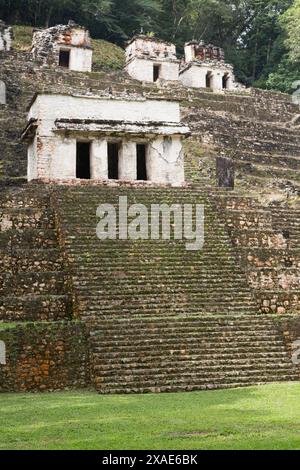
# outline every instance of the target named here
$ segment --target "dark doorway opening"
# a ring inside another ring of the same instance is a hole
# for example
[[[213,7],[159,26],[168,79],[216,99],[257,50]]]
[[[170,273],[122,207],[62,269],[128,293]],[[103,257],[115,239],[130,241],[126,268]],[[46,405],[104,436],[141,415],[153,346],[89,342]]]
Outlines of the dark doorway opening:
[[[143,144],[137,144],[137,180],[141,181],[145,181],[148,179],[147,176],[147,145]]]
[[[69,68],[70,62],[70,51],[68,50],[60,50],[59,55],[59,66],[66,68]]]
[[[223,89],[228,89],[229,78],[229,74],[227,73],[223,76],[222,83]]]
[[[91,179],[90,158],[90,143],[78,142],[77,141],[77,146],[76,167],[76,178],[81,179]]]
[[[153,70],[153,78],[154,82],[158,81],[158,80],[160,77],[160,73],[161,67],[158,65],[154,65]]]
[[[228,158],[224,157],[217,157],[216,162],[216,173],[218,185],[220,187],[234,189],[235,181],[235,166],[234,161]]]
[[[119,179],[119,144],[117,143],[108,143],[108,179],[117,180]]]
[[[213,77],[212,72],[207,72],[206,77],[206,88],[212,88],[212,81]]]

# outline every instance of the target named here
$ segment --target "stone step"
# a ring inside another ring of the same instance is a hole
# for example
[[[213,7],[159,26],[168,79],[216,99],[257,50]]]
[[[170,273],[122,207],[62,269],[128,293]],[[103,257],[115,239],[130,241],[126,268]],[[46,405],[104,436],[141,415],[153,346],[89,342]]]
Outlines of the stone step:
[[[19,273],[32,272],[63,271],[63,260],[61,251],[57,248],[34,250],[30,249],[24,250],[18,249],[9,251],[7,250],[0,250],[0,273],[10,273],[15,274]]]
[[[12,295],[19,296],[32,294],[49,295],[63,295],[66,289],[66,285],[67,281],[65,273],[61,272],[44,272],[40,273],[25,273],[13,275],[11,274],[0,274],[0,295],[4,297]]]
[[[256,374],[246,377],[235,377],[235,376],[225,379],[224,377],[218,378],[212,378],[197,380],[191,378],[187,381],[185,379],[168,384],[166,380],[159,383],[153,380],[140,382],[135,381],[134,383],[126,382],[122,384],[112,382],[103,384],[101,382],[95,381],[95,386],[99,393],[112,394],[152,393],[181,392],[232,388],[252,386],[276,382],[287,382],[297,380],[296,378],[289,374],[279,376],[277,375],[262,375],[258,376]]]
[[[6,297],[0,297],[0,321],[9,322],[20,322],[24,321],[28,322],[45,321],[49,322],[54,321],[71,320],[72,316],[72,298],[68,295],[49,295],[48,293],[45,295],[29,294],[24,296],[18,297],[14,295]]]

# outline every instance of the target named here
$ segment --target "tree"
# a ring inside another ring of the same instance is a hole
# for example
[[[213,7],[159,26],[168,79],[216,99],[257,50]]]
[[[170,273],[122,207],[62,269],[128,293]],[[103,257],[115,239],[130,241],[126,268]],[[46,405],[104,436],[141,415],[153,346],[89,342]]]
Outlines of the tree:
[[[295,0],[293,4],[283,15],[281,20],[282,24],[287,36],[286,42],[286,46],[288,47],[291,60],[296,62],[300,60],[300,0]]]

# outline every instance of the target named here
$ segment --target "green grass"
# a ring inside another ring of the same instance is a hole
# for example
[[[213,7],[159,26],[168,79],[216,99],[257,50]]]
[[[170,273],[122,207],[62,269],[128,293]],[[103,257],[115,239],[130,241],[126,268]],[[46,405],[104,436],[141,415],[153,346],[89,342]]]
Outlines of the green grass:
[[[124,50],[116,45],[112,43],[102,40],[92,40],[92,45],[94,49],[93,60],[94,65],[101,68],[120,69],[124,66],[125,57],[124,56]],[[14,41],[13,45],[15,50],[23,52],[30,51],[32,42],[32,36],[33,28],[29,26],[13,25]]]
[[[0,323],[0,331],[4,331],[6,330],[15,328],[17,325],[17,323]]]
[[[24,26],[17,25],[13,26],[14,39],[13,46],[15,50],[25,52],[23,51],[28,51],[31,49],[33,28],[30,26]]]
[[[96,450],[179,449],[300,449],[300,383],[285,383],[242,389],[180,394],[103,396],[90,392],[71,392],[48,394],[0,394],[0,449],[92,449]]]

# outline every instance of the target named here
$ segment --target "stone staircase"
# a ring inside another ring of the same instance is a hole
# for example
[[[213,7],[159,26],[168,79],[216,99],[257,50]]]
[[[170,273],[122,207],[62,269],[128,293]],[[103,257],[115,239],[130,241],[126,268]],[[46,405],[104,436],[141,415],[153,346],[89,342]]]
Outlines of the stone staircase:
[[[244,275],[236,265],[234,255],[224,228],[204,194],[191,189],[105,188],[98,186],[83,188],[60,188],[55,192],[60,232],[73,277],[74,299],[77,315],[89,321],[105,316],[149,315],[158,314],[168,315],[198,313],[216,313],[237,314],[241,312],[250,314],[255,313],[255,306]],[[100,241],[96,236],[96,211],[99,203],[118,204],[118,196],[128,196],[128,205],[135,203],[144,204],[150,210],[150,204],[205,204],[205,242],[204,249],[200,251],[186,251],[185,241],[138,240],[120,241],[110,240]]]
[[[106,319],[94,326],[91,338],[91,357],[93,382],[97,390],[102,393],[168,392],[200,390],[235,387],[271,382],[297,380],[297,376],[287,353],[282,335],[276,328],[272,319],[252,316],[214,316],[201,315],[184,318],[169,317],[130,319]]]
[[[216,208],[226,225],[228,234],[235,249],[238,260],[247,277],[248,283],[255,295],[261,313],[274,314],[294,314],[300,312],[300,248],[299,244],[300,226],[300,211],[279,206],[263,207],[256,199],[214,191],[214,197]]]
[[[21,187],[6,189],[1,189],[0,202],[0,321],[10,322],[21,321],[54,321],[70,319],[72,314],[71,298],[68,292],[68,279],[63,267],[63,259],[59,248],[55,226],[54,215],[50,208],[50,200],[49,193],[43,188],[31,188]]]
[[[215,210],[215,205],[208,191],[195,188],[176,189],[158,188],[107,188],[99,186],[52,188],[52,203],[56,210],[61,246],[64,250],[72,277],[75,314],[89,325],[92,380],[97,390],[102,393],[120,393],[198,390],[202,389],[234,387],[275,381],[296,380],[297,376],[287,352],[282,334],[278,331],[272,318],[255,316],[256,309],[242,270],[238,268],[233,248],[226,233],[225,225]],[[205,224],[206,238],[203,250],[198,252],[187,252],[182,242],[142,241],[99,241],[96,236],[96,209],[100,203],[116,204],[121,195],[127,195],[129,203],[144,203],[148,208],[151,203],[201,203],[205,205]]]

